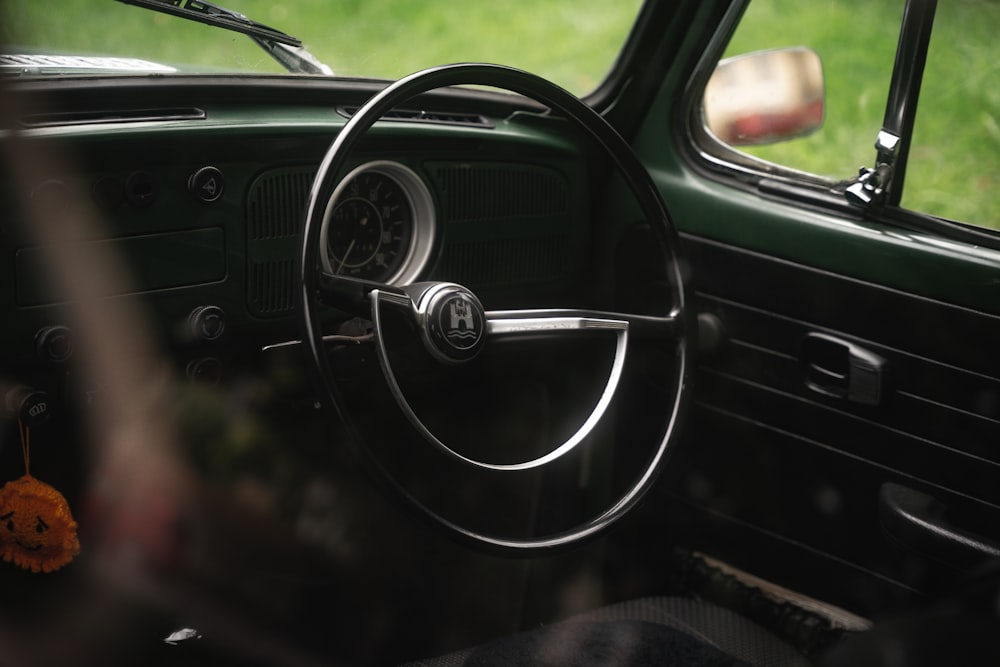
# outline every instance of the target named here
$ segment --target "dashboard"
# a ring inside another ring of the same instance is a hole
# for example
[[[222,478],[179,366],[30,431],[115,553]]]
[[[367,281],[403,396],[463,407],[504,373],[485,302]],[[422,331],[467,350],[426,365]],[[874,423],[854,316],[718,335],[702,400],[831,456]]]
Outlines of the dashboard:
[[[73,306],[80,299],[55,278],[53,262],[62,262],[53,245],[81,253],[105,253],[124,265],[123,277],[102,285],[100,299],[136,299],[178,368],[192,378],[216,381],[235,371],[242,357],[300,338],[295,313],[296,259],[305,209],[323,153],[356,107],[377,86],[331,89],[310,82],[244,85],[231,81],[88,83],[108,90],[95,96],[85,80],[72,85],[27,84],[17,133],[38,163],[28,170],[8,160],[0,181],[0,202],[3,212],[0,259],[8,278],[0,283],[0,311],[6,323],[0,347],[0,367],[24,383],[45,385],[74,358]],[[520,98],[487,93],[447,92],[427,99],[437,109],[400,109],[368,132],[339,183],[321,184],[316,194],[325,210],[323,268],[336,273],[398,284],[427,279],[457,281],[477,291],[486,308],[551,306],[577,291],[587,269],[592,173],[583,147],[564,131],[564,123]],[[64,221],[65,229],[38,230],[38,206]],[[331,327],[348,316],[330,309]],[[14,134],[6,133],[0,145],[12,146]]]

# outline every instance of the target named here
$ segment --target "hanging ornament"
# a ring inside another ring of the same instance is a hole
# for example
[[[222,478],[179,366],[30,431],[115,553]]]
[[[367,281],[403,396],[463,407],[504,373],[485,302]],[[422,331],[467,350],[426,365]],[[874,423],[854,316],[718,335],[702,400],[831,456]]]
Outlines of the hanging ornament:
[[[0,556],[6,561],[34,572],[52,572],[69,563],[79,552],[80,546],[77,534],[77,526],[65,497],[52,486],[34,478],[30,473],[30,430],[18,421],[25,467],[25,474],[18,479],[6,483],[0,490]]]

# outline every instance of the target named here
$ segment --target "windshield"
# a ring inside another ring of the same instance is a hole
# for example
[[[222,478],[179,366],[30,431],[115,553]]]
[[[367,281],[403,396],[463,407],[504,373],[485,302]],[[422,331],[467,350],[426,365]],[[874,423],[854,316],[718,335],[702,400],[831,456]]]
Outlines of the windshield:
[[[394,79],[429,66],[465,61],[494,62],[529,70],[548,78],[580,95],[591,91],[606,77],[625,41],[642,1],[572,0],[493,0],[489,2],[457,3],[434,0],[297,0],[293,3],[270,0],[223,0],[219,5],[302,40],[303,47],[337,76]],[[149,64],[132,70],[164,73],[164,66],[186,73],[287,73],[286,69],[246,35],[111,0],[60,0],[58,12],[49,3],[8,2],[0,26],[0,38],[6,54],[81,55],[141,59]],[[21,75],[53,74],[56,68],[23,68]]]

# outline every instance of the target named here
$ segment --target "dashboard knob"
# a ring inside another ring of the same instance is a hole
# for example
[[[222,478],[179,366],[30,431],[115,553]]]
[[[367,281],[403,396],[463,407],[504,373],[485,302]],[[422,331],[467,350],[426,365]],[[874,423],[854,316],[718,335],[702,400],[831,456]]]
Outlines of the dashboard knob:
[[[142,171],[137,171],[129,175],[125,184],[125,199],[133,206],[140,209],[146,208],[152,205],[157,196],[158,188],[156,180],[154,176],[148,172]]]
[[[188,180],[188,189],[196,198],[205,203],[211,203],[215,202],[221,198],[224,190],[225,184],[224,178],[222,172],[217,168],[213,166],[206,166],[199,169],[190,176]]]
[[[36,333],[36,352],[41,360],[51,363],[63,363],[69,360],[73,354],[74,346],[72,332],[69,328],[63,325],[44,327]]]
[[[224,310],[220,307],[212,305],[196,307],[189,315],[188,322],[192,335],[197,339],[205,341],[213,341],[218,339],[224,334],[226,326],[226,319]]]
[[[37,426],[47,422],[53,412],[50,398],[47,392],[29,387],[25,385],[20,385],[8,391],[4,401],[7,412],[27,426]]]

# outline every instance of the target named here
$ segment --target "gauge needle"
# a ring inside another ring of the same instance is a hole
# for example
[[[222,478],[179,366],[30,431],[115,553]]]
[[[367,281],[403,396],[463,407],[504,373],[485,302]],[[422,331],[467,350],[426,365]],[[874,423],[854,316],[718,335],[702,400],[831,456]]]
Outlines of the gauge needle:
[[[340,274],[345,264],[348,257],[352,251],[357,239],[353,239],[344,253],[339,265],[335,272],[336,276]]]

